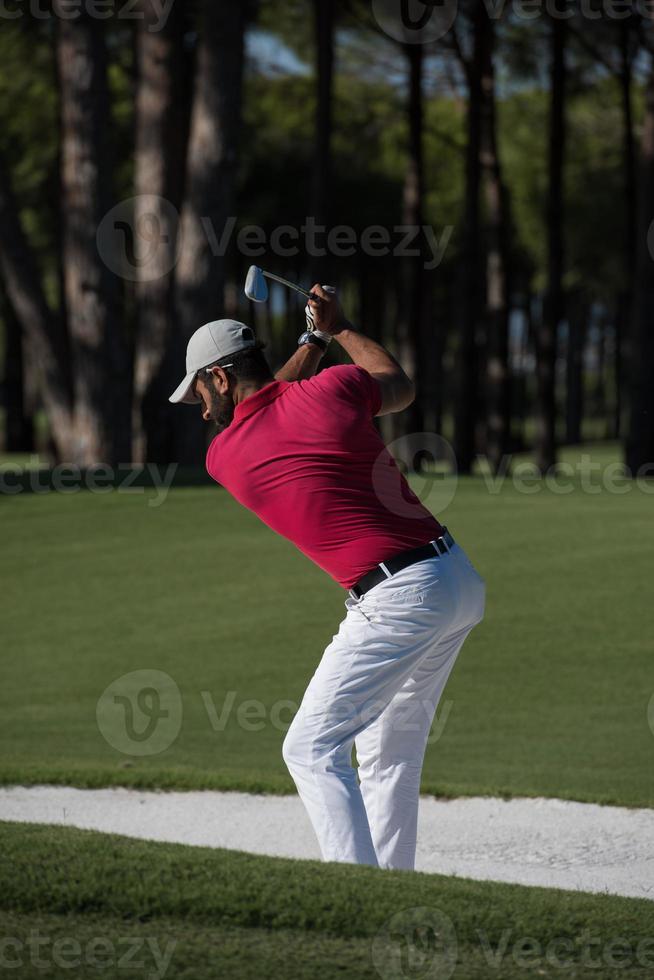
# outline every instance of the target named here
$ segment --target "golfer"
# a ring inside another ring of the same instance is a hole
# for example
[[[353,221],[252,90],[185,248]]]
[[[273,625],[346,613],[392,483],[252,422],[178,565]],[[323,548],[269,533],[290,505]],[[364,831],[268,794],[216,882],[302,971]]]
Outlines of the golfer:
[[[274,377],[251,328],[228,319],[201,326],[188,343],[185,378],[169,400],[200,404],[204,420],[216,422],[219,430],[207,451],[207,472],[273,530],[287,538],[348,591],[345,617],[314,674],[283,744],[283,756],[314,827],[324,859],[399,869],[414,868],[420,781],[424,752],[436,708],[458,654],[468,634],[484,615],[485,585],[460,547],[414,495],[376,431],[374,417],[404,410],[414,399],[414,385],[389,353],[346,321],[336,293],[315,285],[306,311],[316,329],[303,334],[291,359]],[[354,363],[316,370],[331,339],[342,347]],[[357,751],[358,771],[352,767],[352,747]]]

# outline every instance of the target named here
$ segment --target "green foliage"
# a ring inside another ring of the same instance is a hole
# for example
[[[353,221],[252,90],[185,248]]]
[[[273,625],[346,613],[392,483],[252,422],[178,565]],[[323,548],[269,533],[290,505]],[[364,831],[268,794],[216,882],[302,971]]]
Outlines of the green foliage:
[[[25,228],[43,269],[49,298],[54,304],[57,294],[57,236],[59,183],[58,170],[58,105],[52,24],[46,22],[39,25],[26,18],[3,21],[0,39],[0,149],[9,166],[13,189],[20,203]]]
[[[359,229],[375,223],[398,223],[406,161],[405,65],[401,49],[374,30],[356,14],[339,21],[334,130],[335,178],[334,223],[348,223]],[[50,298],[56,297],[58,112],[52,23],[8,20],[0,37],[0,145],[7,156],[28,231],[48,274]],[[569,155],[566,178],[567,203],[568,287],[584,285],[602,299],[609,299],[623,283],[624,218],[619,99],[614,79],[594,79],[591,87],[577,86],[568,101]],[[247,75],[238,213],[241,224],[256,223],[271,228],[281,223],[301,224],[309,208],[309,175],[312,164],[315,96],[311,74],[266,76],[251,69]],[[547,190],[547,92],[532,81],[542,66],[542,51],[536,58],[524,29],[508,26],[501,35],[506,57],[500,68],[503,96],[499,104],[500,149],[515,216],[515,253],[533,276],[533,288],[543,289],[546,269],[545,207]],[[465,102],[429,82],[447,71],[447,63],[426,59],[425,153],[426,219],[436,227],[455,225],[454,249],[460,232],[464,186]],[[114,193],[118,200],[132,193],[134,103],[132,31],[121,26],[108,32],[113,121]],[[263,4],[257,26],[289,46],[312,67],[312,17],[309,4]],[[532,78],[531,85],[515,84],[523,76]]]
[[[66,217],[60,213],[59,136],[59,106],[55,49],[56,22],[52,18],[39,21],[24,17],[15,20],[3,20],[0,39],[0,149],[9,166],[12,188],[19,202],[25,229],[41,266],[47,297],[53,307],[59,303],[59,263],[61,224]],[[113,123],[111,137],[114,166],[114,186],[108,193],[119,198],[131,196],[133,161],[133,95],[131,30],[108,30],[109,80]]]
[[[258,5],[258,17],[248,27],[257,42],[246,76],[236,213],[239,226],[258,225],[269,232],[283,224],[300,229],[311,210],[311,186],[315,149],[315,48],[314,5],[302,0],[272,0]],[[380,30],[367,2],[336,4],[333,152],[332,224],[352,226],[358,233],[373,224],[391,228],[400,224],[408,155],[407,53]],[[616,295],[625,289],[626,203],[619,85],[602,62],[616,63],[616,34],[611,24],[588,35],[600,54],[596,59],[571,31],[567,56],[569,74],[566,106],[568,137],[565,171],[565,287],[612,310]],[[4,23],[0,38],[0,149],[7,158],[27,231],[42,271],[47,298],[53,308],[59,303],[62,216],[58,167],[59,113],[55,59],[55,20],[24,17]],[[547,277],[548,113],[548,19],[527,23],[508,17],[498,24],[496,52],[498,87],[499,150],[512,209],[512,281],[517,291],[544,292]],[[464,215],[467,106],[462,69],[446,42],[424,49],[424,217],[439,237],[447,225],[454,229],[442,266],[429,278],[431,313],[436,320],[442,308],[456,309]],[[133,196],[135,63],[134,24],[119,20],[106,23],[111,101],[111,186],[106,188],[108,202]],[[392,347],[400,263],[391,256],[369,262],[358,257],[335,262],[334,279],[342,283],[348,300],[360,294],[362,281],[385,283],[387,319],[381,331]],[[642,61],[634,58],[634,103],[636,127],[643,113]],[[185,96],[196,35],[193,5],[187,11]],[[238,254],[233,239],[227,256],[228,276],[240,282],[247,257]],[[126,288],[121,316],[131,340],[134,316],[133,290]],[[464,49],[471,48],[469,8],[462,4],[458,24]],[[302,254],[278,271],[305,275],[308,257]],[[446,385],[445,412],[451,411],[454,391]],[[266,65],[266,50],[275,54],[276,68]],[[446,353],[451,348],[453,329],[442,341]]]
[[[566,284],[571,290],[583,286],[599,300],[611,304],[617,291],[624,286],[623,258],[625,245],[624,177],[622,160],[621,125],[617,87],[613,79],[604,79],[588,91],[579,92],[567,102],[569,132],[566,177],[565,229],[567,252]],[[501,102],[499,117],[501,150],[507,183],[510,190],[518,242],[526,251],[533,271],[533,288],[541,292],[545,287],[547,264],[547,243],[545,220],[548,185],[547,151],[549,103],[547,93],[537,89],[524,89],[508,96]]]

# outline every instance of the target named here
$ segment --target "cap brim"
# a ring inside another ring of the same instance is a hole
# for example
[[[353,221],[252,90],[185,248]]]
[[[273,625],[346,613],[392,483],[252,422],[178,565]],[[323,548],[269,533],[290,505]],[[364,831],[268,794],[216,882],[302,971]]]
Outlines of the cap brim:
[[[194,371],[187,374],[181,383],[169,398],[169,402],[176,403],[196,404],[201,400],[193,394],[192,389],[193,382],[197,373]]]

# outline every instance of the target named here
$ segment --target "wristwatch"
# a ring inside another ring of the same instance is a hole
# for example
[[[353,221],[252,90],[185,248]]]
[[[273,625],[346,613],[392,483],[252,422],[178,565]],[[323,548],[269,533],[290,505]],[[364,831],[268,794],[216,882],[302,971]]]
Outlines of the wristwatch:
[[[328,345],[328,341],[321,336],[320,336],[314,331],[306,331],[298,338],[298,347],[307,345],[308,344],[313,344],[319,347],[324,353],[327,349]]]

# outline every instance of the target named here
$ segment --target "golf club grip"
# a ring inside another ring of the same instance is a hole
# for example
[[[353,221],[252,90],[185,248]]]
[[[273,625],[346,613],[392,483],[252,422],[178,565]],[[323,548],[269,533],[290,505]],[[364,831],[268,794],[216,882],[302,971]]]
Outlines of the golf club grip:
[[[323,284],[321,287],[324,291],[331,295],[336,293],[336,287],[328,285]],[[319,299],[321,298],[312,293],[306,294],[312,299]]]

